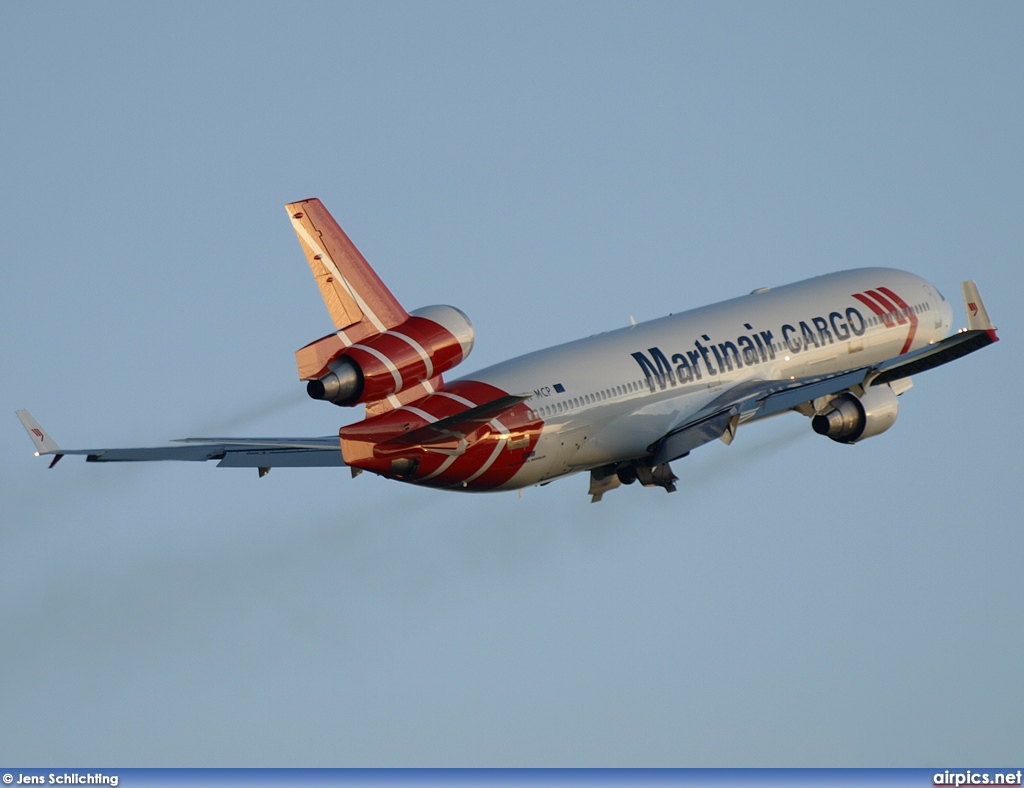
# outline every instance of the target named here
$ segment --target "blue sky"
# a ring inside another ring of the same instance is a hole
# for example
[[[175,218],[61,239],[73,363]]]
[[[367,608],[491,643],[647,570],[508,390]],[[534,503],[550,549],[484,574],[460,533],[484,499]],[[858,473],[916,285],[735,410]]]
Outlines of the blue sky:
[[[1024,246],[1024,7],[1019,4],[464,3],[148,4],[7,4],[0,12],[0,261],[0,329],[5,339],[0,458],[0,762],[168,766],[919,766],[1020,762],[1024,729],[1021,670],[1024,545],[1019,519],[1020,263]],[[961,311],[959,281],[974,277],[1004,341],[916,380],[891,431],[853,448],[822,439],[795,413],[741,431],[731,447],[716,443],[675,464],[680,492],[623,488],[591,506],[582,475],[517,494],[466,496],[421,490],[336,469],[244,471],[189,464],[100,466],[69,458],[51,472],[35,457],[12,411],[27,406],[65,447],[144,445],[193,434],[328,435],[357,414],[308,400],[295,374],[293,351],[332,329],[282,205],[320,196],[406,307],[451,302],[473,318],[478,342],[462,373],[540,347],[825,272],[870,264],[906,268],[934,282]]]

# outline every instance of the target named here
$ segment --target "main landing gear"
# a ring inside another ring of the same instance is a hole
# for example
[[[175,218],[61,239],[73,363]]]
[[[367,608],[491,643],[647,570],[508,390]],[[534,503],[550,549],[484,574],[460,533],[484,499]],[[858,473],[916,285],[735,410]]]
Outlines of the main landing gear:
[[[659,465],[652,465],[650,459],[640,459],[624,463],[602,466],[592,470],[588,494],[592,495],[592,503],[600,502],[603,494],[624,484],[631,484],[639,480],[644,487],[661,487],[668,492],[676,492],[675,482],[679,479],[673,473],[669,463],[663,463]]]

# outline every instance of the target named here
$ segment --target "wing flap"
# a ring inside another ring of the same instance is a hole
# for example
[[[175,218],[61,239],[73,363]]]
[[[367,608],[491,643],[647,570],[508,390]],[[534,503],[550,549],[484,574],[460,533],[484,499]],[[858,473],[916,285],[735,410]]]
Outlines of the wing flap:
[[[219,460],[218,467],[340,467],[345,466],[336,437],[333,448],[318,446],[293,447],[262,444],[218,443],[196,443],[173,446],[75,450],[62,450],[61,454],[76,455],[85,455],[88,462],[204,461]]]
[[[659,443],[655,456],[654,464],[659,465],[684,456],[694,449],[722,437],[725,433],[730,421],[736,414],[737,408],[733,406],[718,413],[711,414],[668,435]]]
[[[252,468],[289,467],[344,467],[345,464],[339,448],[329,449],[312,449],[308,449],[240,450],[228,451],[218,464],[218,467]]]
[[[52,466],[64,455],[84,455],[87,462],[207,461],[219,460],[218,465],[224,467],[344,467],[338,436],[273,438],[186,438],[167,446],[87,449],[61,449],[26,410],[16,412],[37,449],[36,454],[54,455]]]
[[[61,454],[76,455],[85,455],[88,462],[202,461],[219,460],[218,467],[340,467],[345,465],[337,439],[333,438],[333,447],[329,448],[322,445],[309,445],[298,447],[287,445],[248,443],[188,443],[180,445],[148,447],[75,450],[62,450]]]
[[[869,368],[861,368],[825,378],[816,377],[794,381],[788,386],[776,386],[776,390],[769,390],[756,409],[755,418],[763,418],[795,407],[823,396],[839,392],[863,383],[869,374]]]

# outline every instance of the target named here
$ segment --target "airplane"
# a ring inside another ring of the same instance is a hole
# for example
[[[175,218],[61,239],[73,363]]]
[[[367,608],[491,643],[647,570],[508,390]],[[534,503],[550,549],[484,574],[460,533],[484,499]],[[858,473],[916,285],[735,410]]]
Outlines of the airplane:
[[[334,325],[334,331],[296,351],[298,373],[312,399],[344,407],[365,406],[365,417],[323,437],[253,438],[185,438],[170,446],[63,450],[25,409],[16,412],[41,456],[52,456],[51,468],[65,455],[85,455],[88,461],[217,460],[220,467],[256,467],[261,478],[273,467],[349,466],[353,477],[364,471],[424,487],[470,492],[513,491],[589,470],[592,502],[625,483],[676,491],[671,463],[716,438],[730,445],[741,425],[790,411],[809,417],[814,432],[839,443],[854,444],[887,431],[898,417],[898,397],[912,386],[912,377],[999,341],[974,281],[962,283],[968,327],[950,335],[953,309],[936,287],[914,274],[887,268],[864,268],[833,273],[779,287],[764,287],[740,297],[529,353],[447,382],[443,376],[467,358],[476,340],[473,325],[463,312],[453,306],[430,306],[406,312],[318,198],[287,203],[286,209]]]

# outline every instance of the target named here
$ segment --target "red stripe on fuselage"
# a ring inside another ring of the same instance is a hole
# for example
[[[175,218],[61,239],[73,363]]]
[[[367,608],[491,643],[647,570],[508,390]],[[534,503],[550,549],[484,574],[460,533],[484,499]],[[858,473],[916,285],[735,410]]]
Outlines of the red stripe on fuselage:
[[[907,339],[899,354],[905,354],[909,350],[914,339],[919,321],[916,312],[898,295],[890,289],[883,286],[878,289],[893,300],[896,304],[906,315],[910,322],[910,327]]]
[[[900,326],[909,322],[910,326],[907,338],[899,354],[904,354],[909,350],[916,335],[918,320],[917,316],[902,298],[890,289],[884,286],[874,290],[869,290],[862,294],[856,294],[852,296],[872,310],[882,321],[887,328],[895,328],[894,317]]]
[[[373,452],[376,445],[437,420],[451,416],[506,395],[501,389],[476,381],[461,380],[446,385],[443,390],[391,411],[342,428],[339,432],[346,464],[402,480],[427,486],[478,491],[492,489],[508,482],[522,466],[535,448],[543,423],[523,404],[519,404],[462,438],[467,442],[464,450],[458,453],[459,436],[438,446],[412,446],[398,453],[390,451],[382,458]],[[404,475],[392,472],[392,463],[400,459],[415,460],[415,469]]]
[[[893,327],[892,320],[882,307],[869,297],[863,294],[853,294],[854,297],[873,311],[875,315],[881,319],[887,328]]]
[[[899,312],[896,305],[875,290],[867,290],[866,294],[875,299],[887,312],[891,318],[894,316],[899,325],[904,325],[907,321]]]

